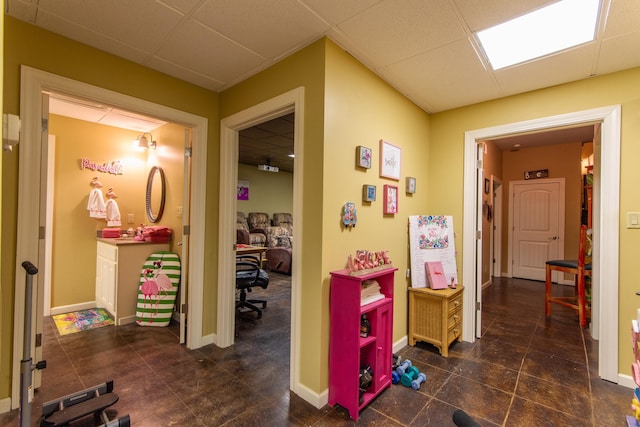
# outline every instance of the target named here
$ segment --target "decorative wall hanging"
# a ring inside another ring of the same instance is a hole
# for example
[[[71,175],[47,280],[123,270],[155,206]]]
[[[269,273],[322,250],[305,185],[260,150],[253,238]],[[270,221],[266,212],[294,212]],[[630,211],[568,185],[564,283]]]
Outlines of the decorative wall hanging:
[[[237,200],[249,200],[249,181],[247,180],[239,180],[237,186]]]
[[[356,210],[355,203],[351,202],[346,202],[343,208],[342,222],[344,226],[348,228],[351,227],[355,227],[357,222],[357,214]]]
[[[401,162],[401,149],[398,147],[384,140],[380,140],[380,176],[396,180],[400,180]]]
[[[384,189],[383,212],[385,214],[396,214],[398,211],[398,187],[391,185],[384,185]]]
[[[356,149],[356,163],[358,167],[364,168],[368,169],[371,168],[372,160],[372,149],[362,146],[358,146]]]
[[[407,177],[406,180],[406,193],[412,194],[416,192],[416,179],[413,177]]]
[[[524,172],[524,178],[525,180],[534,179],[547,178],[549,175],[549,170],[547,169],[540,169],[542,170],[538,170],[528,171]]]
[[[86,158],[81,158],[81,170],[88,169],[99,172],[110,173],[116,175],[123,175],[123,166],[118,159],[110,162],[105,162],[100,164],[93,162]]]
[[[376,200],[376,186],[372,185],[365,185],[367,184],[363,185],[363,201],[366,202],[371,202]]]

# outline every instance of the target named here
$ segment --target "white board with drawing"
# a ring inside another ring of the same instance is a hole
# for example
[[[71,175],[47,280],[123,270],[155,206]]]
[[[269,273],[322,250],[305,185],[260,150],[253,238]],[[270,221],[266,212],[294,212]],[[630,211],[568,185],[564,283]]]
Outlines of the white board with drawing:
[[[413,288],[423,288],[428,287],[425,263],[429,261],[441,261],[447,282],[458,284],[453,222],[453,216],[433,215],[418,215],[409,217],[409,240],[411,263],[411,284]]]

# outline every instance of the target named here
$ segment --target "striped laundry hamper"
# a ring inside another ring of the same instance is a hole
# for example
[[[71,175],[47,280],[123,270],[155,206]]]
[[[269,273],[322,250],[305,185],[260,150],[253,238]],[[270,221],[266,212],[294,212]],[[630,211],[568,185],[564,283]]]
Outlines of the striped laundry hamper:
[[[181,276],[181,265],[179,256],[174,252],[162,251],[151,254],[144,263],[141,271],[137,298],[136,323],[141,326],[156,326],[161,327],[169,325],[173,312]]]

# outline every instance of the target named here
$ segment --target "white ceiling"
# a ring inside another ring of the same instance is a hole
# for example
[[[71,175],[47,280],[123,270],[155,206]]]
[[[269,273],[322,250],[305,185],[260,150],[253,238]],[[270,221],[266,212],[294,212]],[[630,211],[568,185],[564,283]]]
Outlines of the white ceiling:
[[[324,36],[329,37],[386,81],[426,111],[432,113],[634,67],[640,66],[640,0],[602,0],[600,23],[596,41],[542,59],[492,72],[472,33],[545,5],[549,0],[203,0],[145,0],[123,1],[85,0],[6,0],[6,13],[17,18],[148,67],[217,92],[232,86]]]

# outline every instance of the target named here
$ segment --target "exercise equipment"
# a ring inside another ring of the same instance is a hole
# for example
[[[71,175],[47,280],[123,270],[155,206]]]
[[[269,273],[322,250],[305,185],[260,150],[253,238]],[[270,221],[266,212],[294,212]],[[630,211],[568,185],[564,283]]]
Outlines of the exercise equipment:
[[[396,372],[401,376],[405,374],[405,373],[412,365],[412,364],[411,360],[407,359],[406,359],[396,368]]]
[[[392,384],[398,384],[400,381],[400,376],[394,369],[392,372]]]
[[[43,404],[40,427],[58,427],[65,426],[76,420],[92,415],[101,427],[130,427],[130,421],[129,414],[111,421],[107,415],[105,410],[117,402],[119,398],[117,394],[113,393],[113,380],[88,388],[78,392],[70,394]]]
[[[19,419],[20,426],[31,427],[31,403],[29,398],[29,394],[32,386],[32,372],[36,369],[42,369],[46,368],[46,362],[45,360],[32,364],[31,351],[32,321],[33,278],[38,271],[37,267],[28,261],[24,261],[21,265],[26,270],[25,289],[25,310],[24,327],[23,350],[23,358],[21,361],[20,384],[21,389]]]
[[[119,419],[109,420],[104,410],[118,401],[118,396],[113,391],[113,380],[105,383],[43,404],[40,426],[52,427],[65,426],[75,420],[91,415],[96,419],[100,416],[100,427],[130,427],[129,415],[125,415]],[[42,360],[32,365],[31,350],[32,322],[33,277],[38,271],[37,267],[28,261],[23,261],[22,266],[26,271],[25,302],[25,313],[23,347],[23,358],[21,362],[21,367],[20,388],[21,386],[19,421],[20,427],[32,427],[31,420],[31,406],[29,395],[32,384],[32,370],[46,368],[46,361]]]
[[[480,425],[461,409],[457,409],[452,416],[452,420],[457,427],[480,427]]]
[[[420,373],[417,367],[413,366],[410,366],[407,370],[401,377],[401,382],[404,386],[409,387],[411,387],[412,381],[416,379]]]
[[[423,383],[426,381],[426,377],[424,373],[419,373],[417,378],[411,382],[411,387],[415,390],[419,390],[421,383]]]

